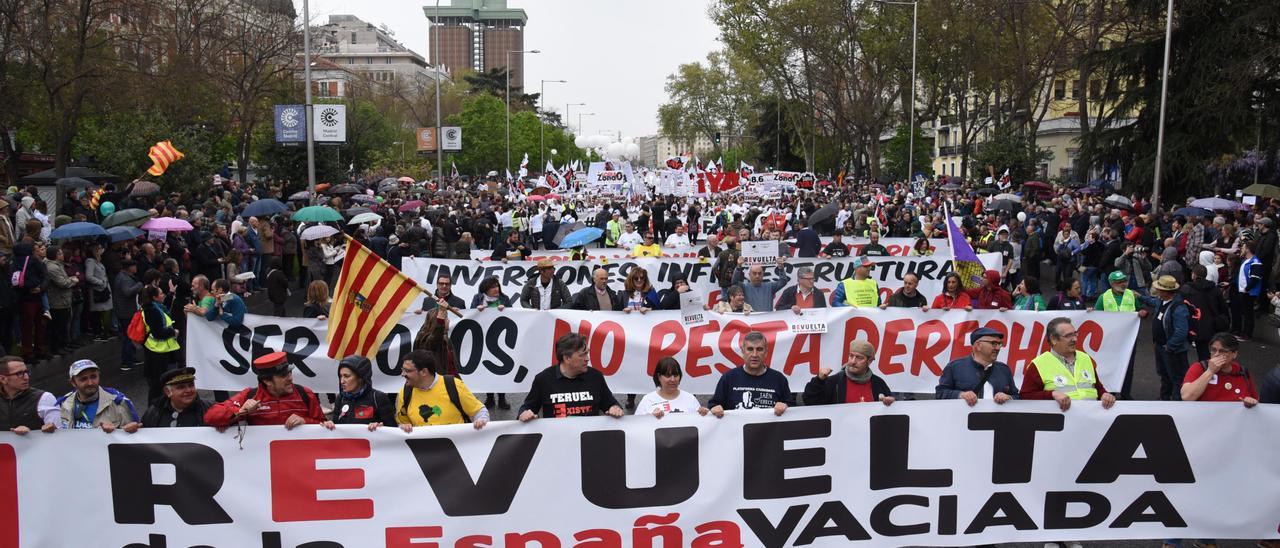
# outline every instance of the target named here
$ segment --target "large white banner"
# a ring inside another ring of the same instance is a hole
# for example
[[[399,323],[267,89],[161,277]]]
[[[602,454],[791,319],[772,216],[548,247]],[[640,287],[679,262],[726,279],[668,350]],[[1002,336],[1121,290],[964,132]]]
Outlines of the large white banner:
[[[1078,540],[1186,538],[1246,539],[1277,538],[1280,474],[1280,407],[1170,402],[1121,402],[1108,411],[1095,402],[1079,402],[1064,414],[1050,402],[979,403],[974,409],[954,401],[792,408],[780,418],[765,410],[728,412],[724,418],[686,414],[613,418],[599,417],[492,423],[479,432],[466,425],[417,428],[411,435],[387,426],[371,433],[362,427],[248,427],[239,441],[234,428],[222,433],[209,428],[144,429],[135,434],[77,431],[0,437],[0,547],[122,547],[407,548],[418,547],[595,548],[970,545]]]
[[[742,364],[741,339],[752,330],[762,331],[769,340],[769,366],[785,374],[797,393],[822,367],[837,369],[847,360],[847,343],[860,337],[869,340],[878,350],[872,367],[895,391],[933,393],[946,363],[971,353],[968,334],[981,327],[991,327],[1007,335],[1000,359],[1010,365],[1020,386],[1023,368],[1047,348],[1045,327],[1051,319],[1060,315],[1073,319],[1079,333],[1078,346],[1094,357],[1103,385],[1118,391],[1133,351],[1139,324],[1136,314],[1093,312],[954,311],[948,312],[907,309],[868,310],[831,308],[800,316],[789,311],[746,315],[707,312],[705,325],[685,326],[678,310],[631,314],[612,312],[503,310],[468,311],[463,319],[452,321],[450,337],[457,351],[460,373],[475,392],[526,392],[534,374],[554,363],[554,340],[573,331],[588,337],[591,365],[604,373],[612,390],[618,393],[647,393],[653,389],[651,369],[661,357],[673,357],[684,367],[683,389],[698,394],[712,394],[721,373]],[[325,321],[248,315],[242,327],[228,328],[222,323],[189,317],[186,364],[197,368],[200,389],[237,390],[256,383],[250,369],[252,358],[276,349],[287,352],[295,369],[295,380],[319,392],[334,392],[337,385],[337,362],[327,357]],[[407,314],[390,334],[374,361],[374,382],[379,390],[394,392],[404,386],[399,374],[400,357],[407,353],[424,316]]]
[[[899,257],[909,257],[917,239],[911,238],[887,238],[880,238],[880,244],[886,248],[890,256]],[[589,260],[597,260],[602,257],[614,260],[628,258],[631,250],[618,248],[601,248],[593,246],[586,248]],[[682,248],[660,247],[664,257],[681,258],[696,258],[698,250],[704,247],[705,243],[694,246]],[[942,258],[950,257],[950,250],[946,239],[929,239],[930,244],[935,256]],[[857,256],[870,240],[866,238],[843,238],[843,242],[850,247],[850,255]],[[537,258],[545,257],[560,258],[565,261],[570,253],[566,250],[551,250],[539,249],[531,252],[531,256]],[[492,250],[473,249],[470,253],[471,260],[492,261]],[[794,238],[787,240],[792,257],[797,251]],[[824,248],[833,238],[825,236],[820,238]]]
[[[635,181],[635,176],[630,162],[607,161],[590,163],[588,170],[587,179],[588,183],[593,185],[600,184],[612,184],[625,183],[629,184]]]
[[[654,288],[660,290],[669,288],[677,274],[684,275],[692,289],[708,297],[708,302],[714,302],[719,298],[720,288],[712,276],[713,260],[699,258],[665,258],[623,259],[593,261],[565,261],[556,263],[556,274],[574,293],[591,285],[594,268],[602,268],[609,274],[610,286],[620,291],[628,274],[636,267],[644,268]],[[425,288],[434,288],[438,275],[443,272],[451,276],[453,284],[452,291],[469,305],[484,277],[497,276],[503,292],[516,305],[523,286],[537,271],[536,261],[480,262],[469,260],[407,258],[402,261],[402,271]],[[930,300],[942,292],[945,275],[953,270],[951,256],[922,257],[875,257],[871,277],[878,282],[883,300],[903,285],[905,274],[916,273],[920,279],[918,290]],[[796,271],[803,266],[812,268],[815,275],[815,285],[826,292],[828,302],[832,299],[837,285],[855,274],[854,258],[831,259],[809,258],[788,258],[784,267],[789,277],[789,286],[797,284]],[[989,268],[999,268],[1000,254],[979,254],[980,261]],[[774,267],[764,268],[766,281],[774,279]]]

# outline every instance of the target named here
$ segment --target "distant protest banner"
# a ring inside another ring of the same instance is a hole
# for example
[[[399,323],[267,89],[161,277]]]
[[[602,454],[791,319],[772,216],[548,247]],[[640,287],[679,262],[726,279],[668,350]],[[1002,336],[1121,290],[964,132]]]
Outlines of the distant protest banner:
[[[891,257],[911,257],[916,238],[880,238],[880,244],[885,247]],[[610,248],[600,248],[593,245],[585,249],[590,260],[605,258],[612,260],[629,258],[630,249]],[[695,258],[702,245],[680,248],[661,247],[664,257],[674,257]],[[869,242],[868,238],[858,238],[846,237],[841,241],[850,247],[850,255],[858,255]],[[569,250],[552,250],[540,249],[532,251],[531,256],[535,258],[548,257],[568,260]],[[946,239],[929,239],[934,256],[950,257],[950,250]],[[485,261],[491,260],[492,250],[481,250],[477,249],[470,252],[470,259]],[[791,256],[795,256],[797,250],[794,239],[789,240]],[[833,239],[828,236],[820,237],[823,248]]]
[[[1276,539],[1280,476],[1280,406],[1121,401],[1108,411],[1096,402],[1078,402],[1065,414],[1051,402],[979,402],[973,409],[956,400],[794,407],[778,418],[769,410],[729,411],[721,418],[684,413],[652,416],[590,417],[494,422],[477,432],[469,425],[420,427],[409,433],[388,426],[371,433],[362,425],[243,428],[145,428],[133,434],[87,430],[20,436],[0,432],[0,547],[460,548],[464,547],[561,548],[944,546],[1168,538]]]
[[[603,268],[608,274],[613,288],[620,289],[629,271],[638,267],[644,268],[655,288],[659,290],[669,288],[677,275],[683,275],[692,290],[700,292],[712,302],[719,298],[720,289],[711,276],[713,260],[693,258],[604,259],[588,261],[556,261],[555,273],[574,293],[589,286],[594,268]],[[489,261],[407,258],[402,261],[402,270],[424,287],[433,288],[439,274],[446,273],[453,279],[453,292],[469,304],[483,279],[492,275],[498,278],[504,294],[516,301],[525,282],[537,272],[536,261],[510,261],[506,263]],[[953,269],[949,254],[924,257],[875,257],[871,277],[878,282],[883,300],[903,285],[903,279],[908,272],[916,274],[921,278],[918,290],[930,300],[942,291],[943,277]],[[799,268],[808,267],[814,270],[816,287],[823,289],[830,300],[838,283],[854,274],[854,259],[787,258],[784,268],[794,286],[797,282],[795,273]],[[998,268],[1000,255],[994,254],[980,254],[980,260],[990,268]],[[765,268],[766,280],[774,279],[774,267]]]
[[[968,334],[983,326],[1008,334],[1000,358],[1010,365],[1020,383],[1023,368],[1047,348],[1045,325],[1058,314],[1072,319],[1080,335],[1078,345],[1095,359],[1103,385],[1119,389],[1134,349],[1139,323],[1136,315],[1099,312],[939,311],[828,308],[798,316],[790,311],[744,315],[707,312],[692,326],[679,310],[636,313],[575,311],[471,310],[451,325],[450,338],[457,351],[460,374],[476,392],[526,392],[533,375],[554,362],[554,340],[573,331],[589,339],[590,363],[604,374],[615,393],[645,393],[653,389],[651,368],[663,357],[675,357],[685,371],[682,389],[698,394],[712,394],[721,373],[742,364],[741,339],[750,330],[762,331],[770,341],[769,366],[783,373],[797,393],[823,367],[838,369],[847,359],[848,342],[858,338],[868,339],[878,350],[872,367],[895,391],[932,393],[947,362],[970,354]],[[327,358],[326,325],[324,321],[249,315],[240,327],[190,318],[185,363],[197,368],[200,389],[237,390],[256,383],[250,367],[253,358],[272,350],[285,351],[295,368],[295,381],[321,392],[335,392],[337,385],[337,361]],[[399,375],[400,359],[409,352],[424,316],[406,313],[373,359],[373,378],[376,388],[393,393],[404,384]]]

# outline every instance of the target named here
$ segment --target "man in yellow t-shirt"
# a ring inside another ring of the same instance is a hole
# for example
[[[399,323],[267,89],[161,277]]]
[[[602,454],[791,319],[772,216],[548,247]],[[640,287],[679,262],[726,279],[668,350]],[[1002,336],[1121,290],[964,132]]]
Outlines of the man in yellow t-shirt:
[[[655,243],[653,234],[647,231],[643,237],[643,244],[636,245],[631,252],[631,256],[636,258],[649,257],[662,257],[663,253],[660,246]]]
[[[437,366],[433,355],[425,351],[412,351],[402,361],[402,376],[407,383],[396,399],[396,419],[402,430],[409,433],[416,426],[459,424],[470,421],[477,430],[483,428],[489,420],[488,410],[472,393],[461,380],[450,376],[436,374]]]

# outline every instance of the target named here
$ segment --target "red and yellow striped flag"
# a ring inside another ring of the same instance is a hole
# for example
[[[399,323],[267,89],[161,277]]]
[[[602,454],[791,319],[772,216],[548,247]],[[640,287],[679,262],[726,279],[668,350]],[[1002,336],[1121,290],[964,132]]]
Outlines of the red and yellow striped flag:
[[[150,148],[148,155],[152,160],[154,164],[146,173],[157,177],[163,175],[169,166],[174,162],[186,156],[176,149],[169,140],[158,142],[158,143]]]
[[[422,291],[411,279],[355,240],[347,238],[347,248],[340,276],[337,283],[328,321],[328,357],[339,359],[353,354],[373,358],[384,340],[401,317],[405,309],[421,295]]]

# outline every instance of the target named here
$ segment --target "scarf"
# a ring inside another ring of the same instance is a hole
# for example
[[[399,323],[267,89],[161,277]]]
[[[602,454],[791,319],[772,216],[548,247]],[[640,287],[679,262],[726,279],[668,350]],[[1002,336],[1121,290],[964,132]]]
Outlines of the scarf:
[[[872,373],[869,367],[867,370],[860,374],[854,374],[846,370],[846,376],[854,382],[860,384],[865,384],[870,381],[872,377]]]
[[[341,399],[345,400],[354,401],[358,399],[366,393],[369,387],[367,384],[363,384],[360,389],[354,392],[340,391]]]

